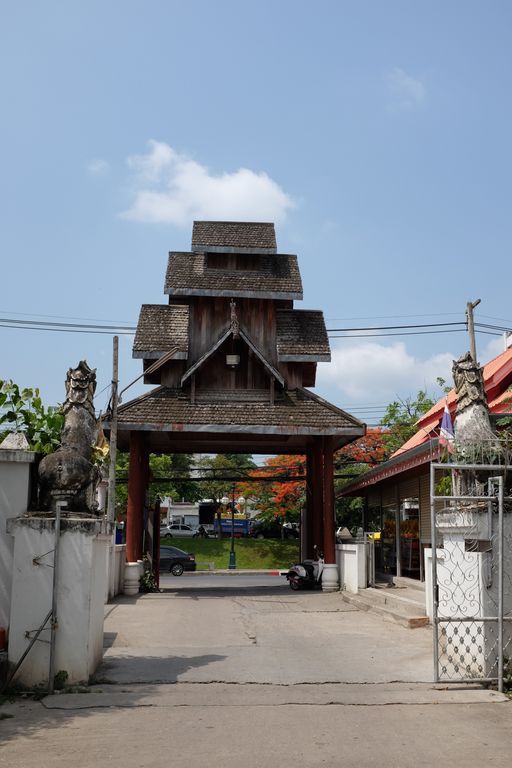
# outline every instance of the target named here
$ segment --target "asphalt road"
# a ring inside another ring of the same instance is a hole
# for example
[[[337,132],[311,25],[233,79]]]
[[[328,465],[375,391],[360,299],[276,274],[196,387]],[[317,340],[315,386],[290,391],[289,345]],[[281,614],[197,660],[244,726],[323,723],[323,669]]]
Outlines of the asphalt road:
[[[290,589],[284,576],[271,575],[266,572],[258,573],[243,573],[235,571],[230,573],[185,573],[180,577],[174,577],[169,574],[160,573],[160,588],[165,591],[188,591],[196,589],[247,589],[249,593],[251,589],[262,588],[279,591]]]

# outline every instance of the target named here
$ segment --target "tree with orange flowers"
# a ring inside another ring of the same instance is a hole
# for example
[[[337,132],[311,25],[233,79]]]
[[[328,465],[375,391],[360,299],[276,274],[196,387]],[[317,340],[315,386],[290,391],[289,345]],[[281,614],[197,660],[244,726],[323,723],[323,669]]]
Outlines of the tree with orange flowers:
[[[258,511],[261,518],[267,520],[279,519],[283,522],[291,522],[300,520],[300,509],[304,505],[306,488],[305,479],[305,457],[298,455],[280,455],[266,459],[263,466],[248,473],[251,476],[256,478],[269,477],[268,481],[264,480],[238,484],[243,496],[247,498]],[[275,477],[283,478],[271,481]]]

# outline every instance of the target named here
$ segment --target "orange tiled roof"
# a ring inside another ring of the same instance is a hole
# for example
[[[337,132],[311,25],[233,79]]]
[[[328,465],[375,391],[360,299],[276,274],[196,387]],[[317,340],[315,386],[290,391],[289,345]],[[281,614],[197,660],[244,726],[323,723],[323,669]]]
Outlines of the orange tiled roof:
[[[484,383],[487,395],[491,398],[489,402],[489,409],[491,413],[500,413],[512,409],[512,390],[508,390],[508,386],[512,384],[512,347],[511,347],[487,363],[483,370]],[[392,455],[394,457],[422,444],[433,437],[437,437],[446,401],[453,420],[455,416],[456,400],[455,388],[452,388],[447,395],[439,399],[436,404],[419,419],[417,423],[418,431]]]

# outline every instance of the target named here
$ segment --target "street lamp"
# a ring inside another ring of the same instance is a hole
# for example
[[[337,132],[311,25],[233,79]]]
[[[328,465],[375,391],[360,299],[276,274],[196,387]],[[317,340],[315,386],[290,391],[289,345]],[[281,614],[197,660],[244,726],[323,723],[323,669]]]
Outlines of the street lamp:
[[[223,511],[227,510],[229,503],[229,499],[225,494],[220,500],[221,503],[224,509]],[[223,531],[221,522],[220,518],[220,514],[219,516],[219,538],[222,539],[223,537]]]
[[[228,569],[232,570],[236,569],[236,557],[234,545],[234,526],[235,504],[235,493],[236,487],[233,482],[232,489],[232,499],[231,522],[231,545],[229,558],[229,562]]]

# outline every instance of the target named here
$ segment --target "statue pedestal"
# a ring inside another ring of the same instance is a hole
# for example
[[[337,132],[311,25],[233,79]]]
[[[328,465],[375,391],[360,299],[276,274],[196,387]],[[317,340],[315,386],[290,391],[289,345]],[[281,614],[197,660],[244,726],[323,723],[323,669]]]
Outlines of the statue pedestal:
[[[101,533],[101,521],[97,518],[84,518],[62,517],[61,522],[57,592],[57,627],[55,649],[55,673],[67,671],[67,684],[87,682],[102,658],[104,603],[107,586],[107,575],[105,565],[110,536]],[[8,521],[8,531],[14,538],[13,573],[8,655],[10,665],[16,664],[28,647],[30,640],[41,625],[52,606],[53,568],[53,552],[55,541],[55,518],[50,516],[13,518]],[[25,659],[14,679],[18,683],[25,686],[48,685],[50,646],[50,620]]]

